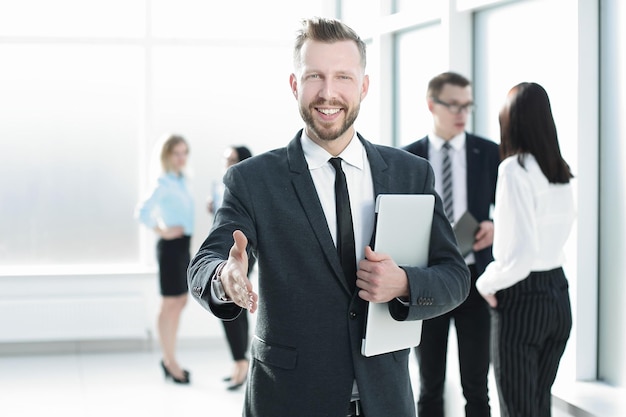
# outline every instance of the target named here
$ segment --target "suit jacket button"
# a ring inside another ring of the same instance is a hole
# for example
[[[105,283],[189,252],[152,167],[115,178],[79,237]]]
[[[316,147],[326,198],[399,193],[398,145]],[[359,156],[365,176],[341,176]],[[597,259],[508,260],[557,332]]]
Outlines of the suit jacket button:
[[[352,320],[356,319],[357,315],[358,314],[354,311],[350,311],[349,314],[350,319]]]

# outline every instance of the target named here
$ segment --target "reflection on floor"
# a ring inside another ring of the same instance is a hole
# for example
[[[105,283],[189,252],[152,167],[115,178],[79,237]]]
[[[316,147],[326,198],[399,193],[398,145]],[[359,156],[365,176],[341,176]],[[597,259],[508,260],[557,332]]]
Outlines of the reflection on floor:
[[[180,362],[192,372],[192,384],[186,386],[165,382],[159,365],[160,355],[157,350],[152,351],[115,353],[85,353],[48,355],[0,356],[0,417],[29,417],[33,416],[58,417],[117,417],[134,416],[167,417],[189,415],[231,417],[241,416],[241,407],[244,391],[228,392],[222,378],[230,372],[231,363],[225,342],[218,340],[199,347],[180,349]],[[452,340],[446,391],[447,417],[464,417],[463,401],[458,380],[458,366]],[[490,385],[493,411],[492,416],[499,417],[496,390],[491,376]],[[418,388],[416,364],[412,356],[411,369],[415,392]],[[552,417],[567,417],[561,412],[555,411]]]

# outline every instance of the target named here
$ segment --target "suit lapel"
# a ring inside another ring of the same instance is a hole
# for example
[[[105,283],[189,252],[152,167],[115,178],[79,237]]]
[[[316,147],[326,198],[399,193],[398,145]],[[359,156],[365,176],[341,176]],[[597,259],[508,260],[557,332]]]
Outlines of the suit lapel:
[[[422,157],[428,160],[429,158],[429,145],[428,136],[425,137],[418,141],[416,145],[417,155]]]
[[[374,196],[381,194],[389,193],[391,180],[387,169],[388,165],[373,144],[367,141],[359,134],[357,135],[365,148],[370,165],[374,189]]]
[[[472,136],[468,133],[466,133],[466,141],[467,185],[468,210],[472,212],[475,204],[475,196],[477,196],[479,191],[478,188],[479,186],[474,179],[480,177],[476,175],[470,175],[470,173],[478,173],[482,168],[480,165],[481,149],[476,144]]]
[[[359,139],[365,147],[370,166],[373,183],[374,200],[380,194],[386,194],[390,193],[390,189],[391,180],[390,175],[388,172],[388,166],[386,162],[382,157],[374,145],[373,145],[358,134]],[[370,241],[370,246],[373,246],[375,234],[375,226]]]
[[[302,131],[300,131],[292,141],[287,145],[287,155],[290,174],[294,190],[307,217],[321,249],[326,259],[331,266],[336,277],[349,296],[352,295],[341,266],[340,260],[328,227],[327,221],[320,203],[317,191],[312,180],[301,145],[300,140]]]

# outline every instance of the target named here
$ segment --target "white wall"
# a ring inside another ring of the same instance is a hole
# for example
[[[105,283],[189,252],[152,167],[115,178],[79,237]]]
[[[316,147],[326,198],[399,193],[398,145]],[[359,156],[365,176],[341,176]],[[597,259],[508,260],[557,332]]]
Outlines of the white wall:
[[[112,268],[102,266],[93,270],[87,269],[47,268],[39,273],[32,271],[28,275],[13,274],[0,277],[0,346],[4,343],[30,343],[53,342],[142,341],[156,344],[157,337],[156,320],[161,300],[158,290],[158,278],[155,270],[126,268],[123,273]],[[180,330],[181,339],[200,340],[223,336],[223,330],[220,321],[190,298],[183,314]],[[251,317],[250,322],[254,325],[255,318]],[[251,277],[255,284],[256,273]]]
[[[0,303],[0,343],[126,339],[149,340],[156,335],[154,329],[157,294],[155,273],[146,271],[129,271],[122,273],[99,271],[52,271],[48,268],[40,274],[18,275],[6,275],[1,278],[2,297]]]

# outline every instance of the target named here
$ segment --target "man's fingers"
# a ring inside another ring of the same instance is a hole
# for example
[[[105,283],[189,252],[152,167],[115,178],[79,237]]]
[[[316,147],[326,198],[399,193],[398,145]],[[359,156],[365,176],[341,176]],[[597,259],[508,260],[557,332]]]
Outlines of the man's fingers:
[[[234,293],[233,300],[239,305],[243,307],[247,308],[249,303],[250,292],[247,287],[247,284],[244,279],[242,280],[241,278],[237,280],[233,286]]]
[[[234,244],[230,252],[231,256],[235,257],[240,258],[246,253],[246,249],[248,241],[247,238],[243,232],[239,230],[233,231]]]
[[[365,247],[365,251],[364,254],[366,259],[370,261],[375,262],[381,260],[380,258],[381,258],[379,254],[373,251],[371,247],[369,245]]]
[[[248,260],[246,249],[248,243],[248,239],[242,231],[238,230],[233,232],[233,238],[234,242],[229,254],[229,265],[232,261],[233,268],[229,271],[232,277],[230,277],[231,285],[230,287],[232,294],[228,294],[236,304],[253,312],[256,310],[257,297],[253,291],[252,284],[247,276]]]
[[[375,252],[369,245],[365,247],[365,250],[364,254],[366,259],[373,262],[379,262],[392,258],[388,255],[383,253]]]

